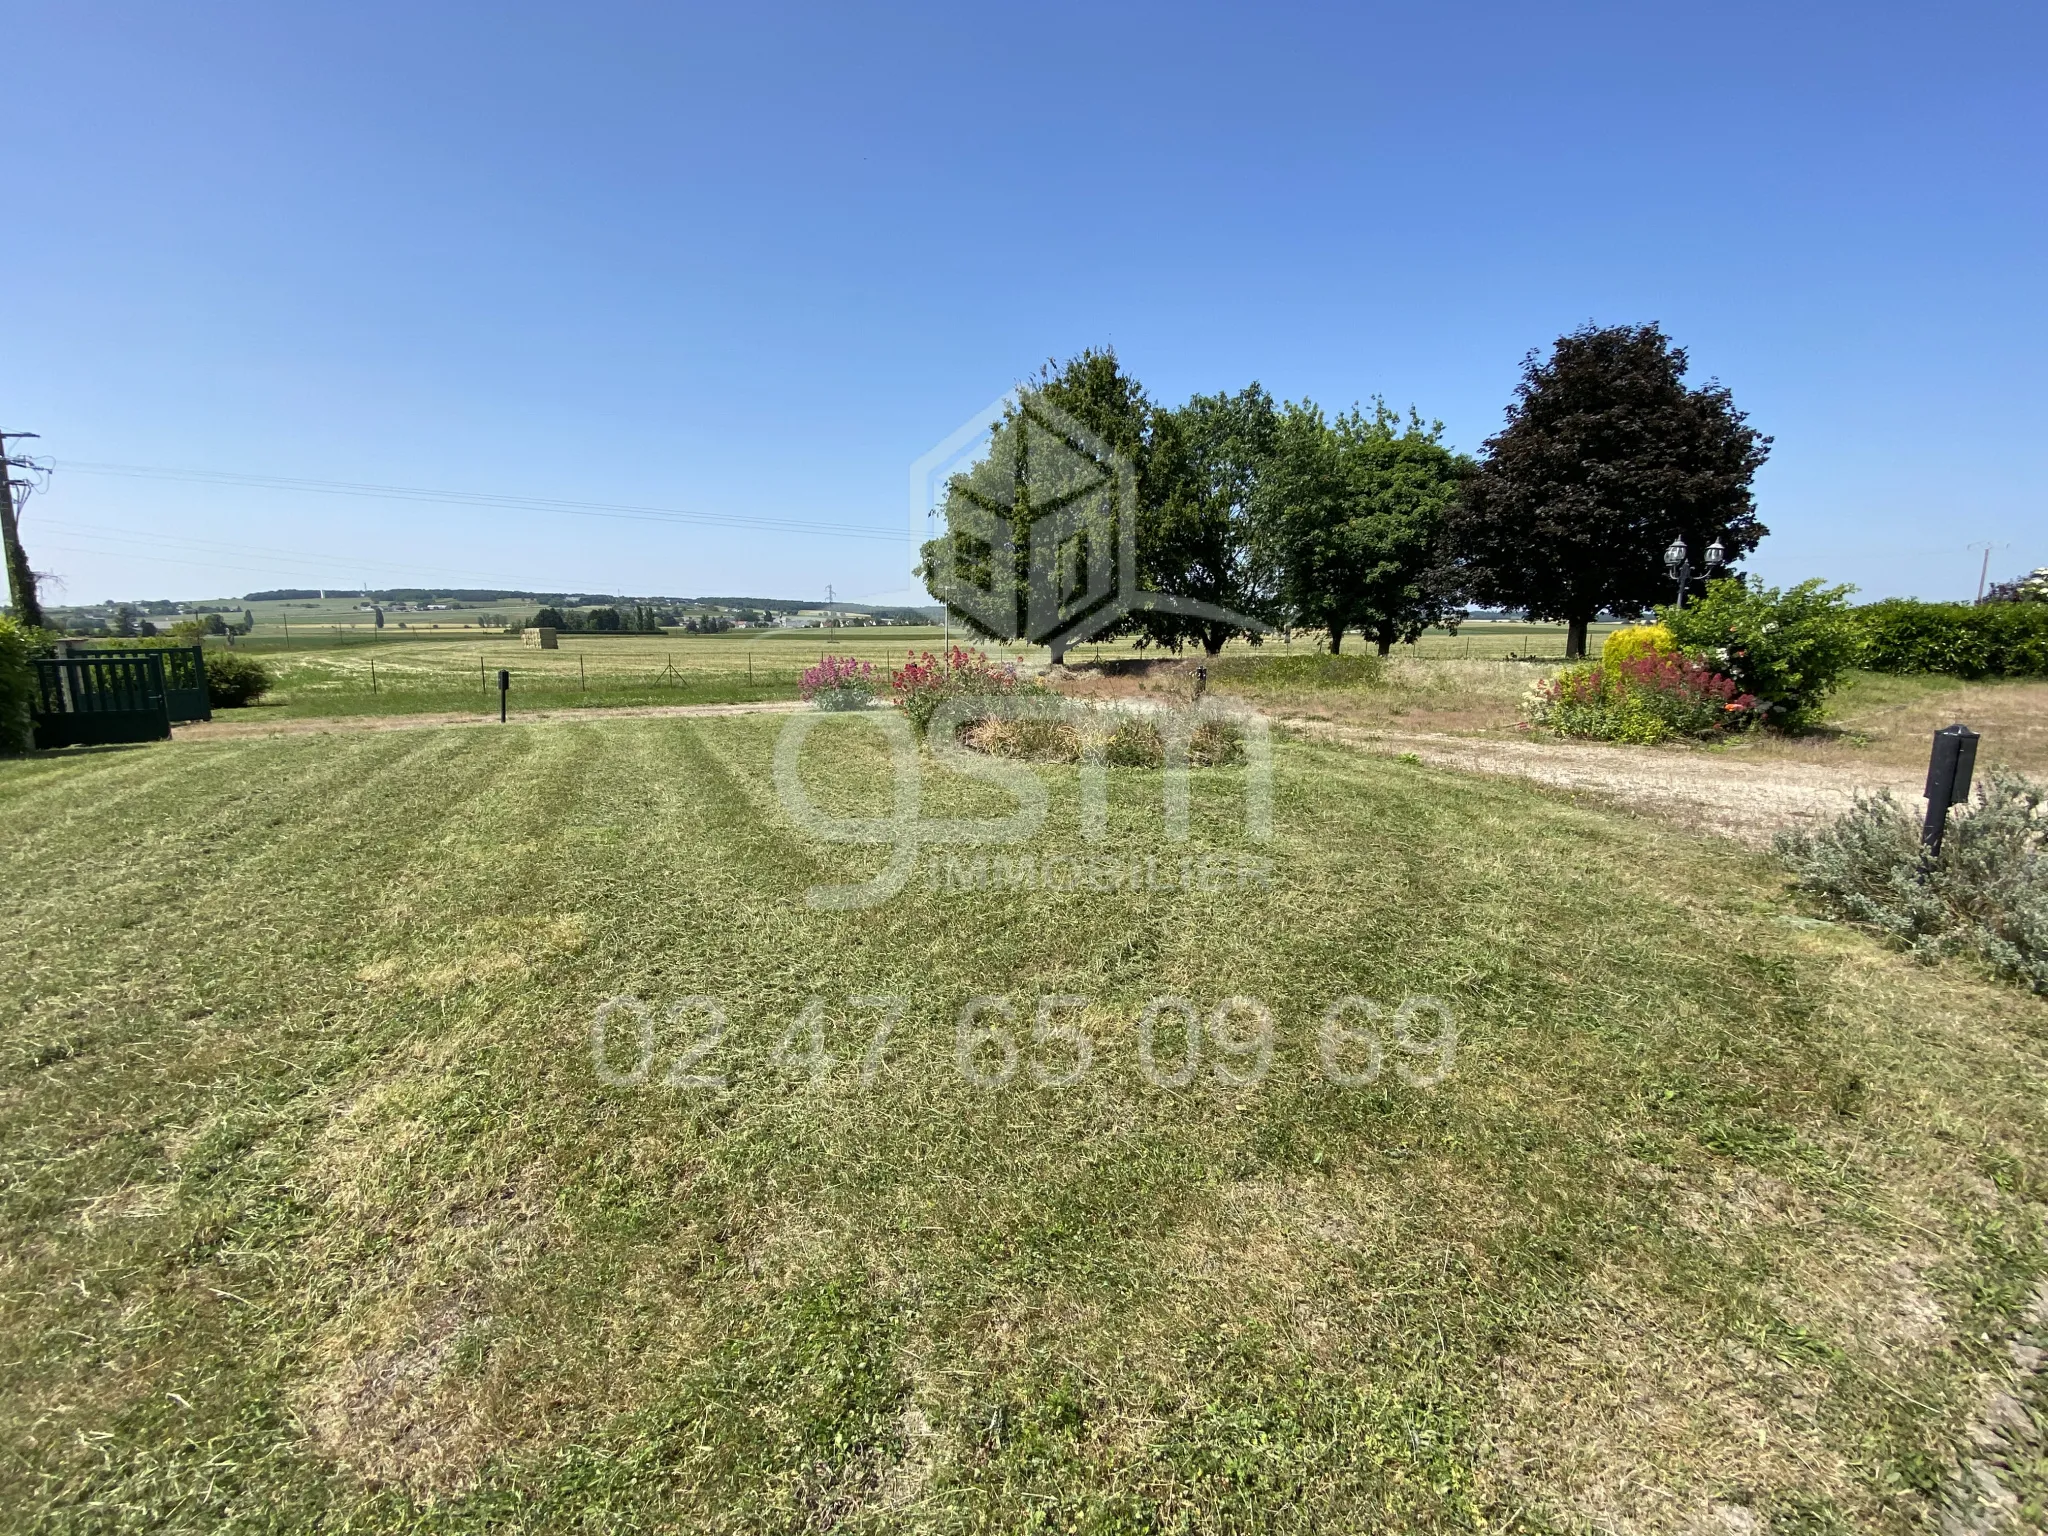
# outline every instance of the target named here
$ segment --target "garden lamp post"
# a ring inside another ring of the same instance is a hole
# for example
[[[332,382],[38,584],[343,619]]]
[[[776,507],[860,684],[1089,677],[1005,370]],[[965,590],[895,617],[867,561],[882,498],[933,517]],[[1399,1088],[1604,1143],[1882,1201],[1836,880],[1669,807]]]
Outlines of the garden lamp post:
[[[1677,587],[1676,607],[1682,610],[1692,573],[1689,551],[1682,537],[1673,540],[1664,553],[1664,562]],[[1726,562],[1726,550],[1717,537],[1704,553],[1707,579],[1711,579]]]

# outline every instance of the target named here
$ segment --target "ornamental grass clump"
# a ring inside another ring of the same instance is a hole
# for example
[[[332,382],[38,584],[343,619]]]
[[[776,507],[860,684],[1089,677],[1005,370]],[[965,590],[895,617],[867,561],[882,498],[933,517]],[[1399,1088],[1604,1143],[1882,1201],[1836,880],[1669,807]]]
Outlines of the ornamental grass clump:
[[[1757,718],[1758,700],[1702,661],[1652,646],[1622,659],[1575,667],[1536,683],[1525,700],[1525,723],[1569,736],[1644,744],[1676,737],[1709,738],[1743,728]]]
[[[1785,834],[1777,849],[1793,870],[1796,886],[1830,915],[1871,928],[1925,961],[1952,954],[1974,955],[2000,975],[2048,995],[2048,788],[2015,774],[1994,770],[1986,776],[1971,807],[1953,810],[1940,855],[1930,859],[1921,846],[1918,819],[1887,792],[1857,800],[1851,810],[1821,832]]]
[[[877,692],[876,673],[871,663],[855,658],[826,655],[816,664],[802,673],[799,682],[800,696],[820,710],[854,710],[868,707]]]
[[[989,755],[1027,761],[1073,763],[1081,760],[1083,743],[1079,730],[1068,721],[1038,716],[1009,717],[993,716],[977,720],[962,730],[961,741],[971,749]]]
[[[1073,706],[1063,714],[990,715],[963,728],[960,741],[970,749],[990,755],[1029,761],[1075,763],[1088,759],[1113,767],[1159,769],[1169,761],[1169,742],[1184,741],[1187,766],[1197,768],[1235,765],[1247,757],[1242,730],[1231,721],[1214,719],[1189,720],[1185,712]]]

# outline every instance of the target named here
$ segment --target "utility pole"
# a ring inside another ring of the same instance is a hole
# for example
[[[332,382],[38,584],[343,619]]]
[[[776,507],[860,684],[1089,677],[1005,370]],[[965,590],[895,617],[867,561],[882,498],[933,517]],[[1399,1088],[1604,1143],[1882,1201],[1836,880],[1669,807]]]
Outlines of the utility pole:
[[[836,630],[836,618],[833,607],[834,595],[834,589],[832,584],[828,583],[827,590],[826,613],[828,631]]]
[[[33,482],[13,479],[12,469],[35,469],[33,461],[12,456],[7,452],[9,435],[17,439],[38,437],[35,433],[0,433],[0,545],[4,545],[4,554],[11,606],[17,622],[26,626],[45,628],[44,614],[40,606],[35,575],[30,567],[19,536],[17,490],[23,504]]]
[[[2007,548],[2011,546],[1988,541],[1970,543],[1966,548],[1983,550],[1983,557],[1980,569],[1980,578],[1976,601],[1981,603],[1987,586],[1989,559],[1993,550]]]

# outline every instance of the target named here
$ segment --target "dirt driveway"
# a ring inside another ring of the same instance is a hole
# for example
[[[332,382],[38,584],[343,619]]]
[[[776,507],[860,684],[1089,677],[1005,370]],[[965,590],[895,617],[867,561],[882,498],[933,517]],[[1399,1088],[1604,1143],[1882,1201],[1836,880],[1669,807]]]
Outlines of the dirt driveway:
[[[1329,740],[1389,755],[1410,755],[1431,766],[1517,777],[1575,792],[1593,794],[1754,846],[1767,846],[1778,830],[1828,821],[1849,807],[1857,793],[1889,788],[1904,800],[1918,801],[1924,776],[1885,766],[1824,764],[1702,750],[1618,746],[1613,744],[1499,739],[1361,728],[1308,719],[1282,718],[1280,725],[1308,739]]]

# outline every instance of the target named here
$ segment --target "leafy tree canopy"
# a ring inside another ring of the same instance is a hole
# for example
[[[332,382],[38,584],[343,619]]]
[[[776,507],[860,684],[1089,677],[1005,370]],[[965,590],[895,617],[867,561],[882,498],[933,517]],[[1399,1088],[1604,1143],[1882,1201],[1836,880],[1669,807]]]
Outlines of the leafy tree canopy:
[[[1127,537],[1133,542],[1149,457],[1153,408],[1139,383],[1120,368],[1113,351],[1091,349],[1061,365],[1046,363],[992,430],[989,451],[948,483],[944,505],[945,531],[924,546],[921,573],[928,586],[971,631],[986,637],[1048,644],[1057,660],[1073,637],[1113,633],[1128,622],[1116,612],[1118,551]]]
[[[1287,405],[1281,413],[1270,459],[1259,484],[1256,519],[1259,557],[1276,611],[1292,625],[1325,630],[1333,653],[1354,629],[1373,636],[1383,654],[1397,641],[1411,641],[1434,624],[1455,624],[1461,606],[1443,554],[1444,523],[1462,484],[1472,473],[1471,461],[1443,446],[1441,423],[1425,424],[1412,409],[1406,422],[1378,399],[1370,416],[1355,408],[1331,421],[1311,401]]]
[[[1697,388],[1686,387],[1687,356],[1654,325],[1583,328],[1559,339],[1547,362],[1530,352],[1503,431],[1487,441],[1480,468],[1454,513],[1452,531],[1463,581],[1471,597],[1570,625],[1569,653],[1583,655],[1586,624],[1602,610],[1632,618],[1672,594],[1662,555],[1674,537],[1686,541],[1696,573],[1704,573],[1703,550],[1718,538],[1732,563],[1753,549],[1767,531],[1756,517],[1750,485],[1772,442],[1747,425],[1727,389],[1712,380]]]
[[[1254,555],[1254,502],[1261,475],[1274,450],[1281,417],[1271,396],[1256,383],[1235,394],[1197,395],[1177,409],[1156,411],[1146,473],[1141,482],[1144,503],[1139,538],[1139,569],[1144,586],[1209,610],[1141,609],[1132,615],[1129,627],[1175,650],[1192,641],[1214,656],[1232,634],[1247,630],[1234,616],[1263,617],[1273,609],[1270,583],[1261,578]]]

